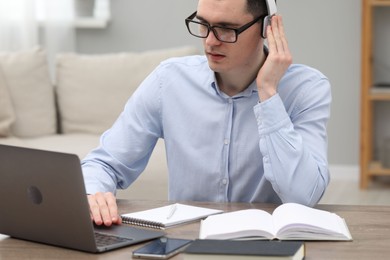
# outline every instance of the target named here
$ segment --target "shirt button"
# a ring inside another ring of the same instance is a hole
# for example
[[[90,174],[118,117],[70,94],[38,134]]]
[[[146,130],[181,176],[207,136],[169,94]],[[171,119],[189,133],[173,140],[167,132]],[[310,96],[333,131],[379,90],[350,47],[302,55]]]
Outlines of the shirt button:
[[[227,184],[227,179],[222,179],[222,184],[225,185]]]
[[[224,139],[224,144],[227,145],[229,144],[229,140],[228,139]]]
[[[229,105],[230,104],[234,101],[230,98],[228,100]]]

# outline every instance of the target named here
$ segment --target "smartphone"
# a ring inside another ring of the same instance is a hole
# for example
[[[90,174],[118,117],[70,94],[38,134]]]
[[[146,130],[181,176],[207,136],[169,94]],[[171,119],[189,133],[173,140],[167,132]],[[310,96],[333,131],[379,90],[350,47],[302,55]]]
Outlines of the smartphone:
[[[183,250],[186,246],[190,244],[193,240],[182,239],[162,237],[152,241],[140,248],[134,250],[132,254],[133,258],[157,259],[167,259],[177,254]]]

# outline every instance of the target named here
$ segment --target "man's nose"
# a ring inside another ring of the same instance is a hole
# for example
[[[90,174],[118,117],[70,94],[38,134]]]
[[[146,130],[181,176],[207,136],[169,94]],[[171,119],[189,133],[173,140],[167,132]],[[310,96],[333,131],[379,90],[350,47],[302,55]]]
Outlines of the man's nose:
[[[221,43],[221,41],[215,36],[215,32],[212,30],[211,29],[205,41],[207,45],[220,45]]]

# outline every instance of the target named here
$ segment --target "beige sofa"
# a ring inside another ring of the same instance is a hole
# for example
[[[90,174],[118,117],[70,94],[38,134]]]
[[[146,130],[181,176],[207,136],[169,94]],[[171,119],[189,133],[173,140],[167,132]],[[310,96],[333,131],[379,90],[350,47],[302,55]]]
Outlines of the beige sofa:
[[[100,134],[110,127],[122,110],[125,103],[140,83],[161,61],[171,57],[197,54],[198,50],[194,47],[183,47],[170,49],[141,52],[92,55],[84,55],[72,53],[65,53],[58,55],[55,68],[55,80],[50,78],[46,54],[42,48],[37,47],[31,50],[18,52],[0,53],[0,143],[76,154],[82,159],[90,150],[98,145]],[[155,199],[167,198],[167,170],[163,140],[159,141],[144,173],[127,191],[118,191],[118,198]]]

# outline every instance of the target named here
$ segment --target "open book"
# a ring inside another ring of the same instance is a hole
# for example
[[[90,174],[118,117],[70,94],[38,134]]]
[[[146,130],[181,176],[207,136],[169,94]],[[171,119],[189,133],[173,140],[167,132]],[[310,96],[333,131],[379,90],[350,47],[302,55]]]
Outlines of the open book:
[[[326,211],[312,208],[298,204],[292,203],[287,203],[279,206],[273,211],[272,215],[265,211],[257,209],[250,209],[231,212],[209,217],[202,221],[200,231],[200,239],[261,239],[298,240],[352,240],[352,237],[346,224],[344,219],[333,213]]]
[[[162,229],[176,225],[194,221],[199,220],[208,216],[215,214],[221,213],[224,211],[202,207],[193,206],[176,203],[171,205],[156,208],[143,211],[135,212],[121,215],[123,223],[147,227]]]

